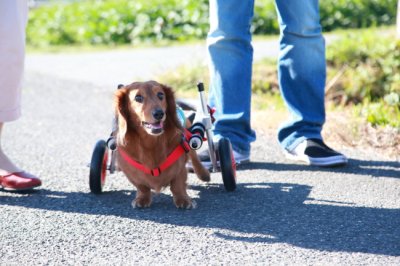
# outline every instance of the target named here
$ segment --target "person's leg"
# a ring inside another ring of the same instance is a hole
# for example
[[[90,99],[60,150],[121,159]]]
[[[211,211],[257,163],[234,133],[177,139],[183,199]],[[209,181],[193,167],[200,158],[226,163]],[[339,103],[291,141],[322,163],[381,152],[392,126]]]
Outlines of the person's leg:
[[[25,30],[27,18],[27,0],[2,0],[0,3],[0,96],[0,122],[6,122],[15,120],[20,116],[21,110],[20,104],[21,100],[21,85],[24,68],[25,48]]]
[[[278,138],[281,145],[287,152],[292,153],[300,143],[305,143],[305,148],[300,152],[304,154],[304,150],[313,145],[313,151],[317,148],[317,152],[312,152],[312,156],[325,157],[320,160],[311,158],[311,164],[322,164],[326,165],[344,163],[346,158],[325,146],[322,141],[321,133],[325,118],[324,92],[326,77],[325,43],[322,33],[319,14],[319,0],[302,1],[294,0],[276,0],[276,4],[281,31],[279,60],[278,61],[278,73],[281,92],[292,118],[290,122],[284,125],[279,129]],[[311,156],[304,156],[309,161]]]
[[[9,190],[24,190],[33,188],[41,185],[41,181],[36,177],[26,172],[22,171],[6,156],[1,147],[1,139],[4,122],[16,120],[20,116],[21,112],[20,101],[21,103],[21,85],[24,68],[25,46],[25,31],[27,20],[28,7],[27,0],[2,0],[0,3],[0,96],[0,187]]]
[[[214,130],[215,138],[225,137],[229,138],[232,144],[234,151],[248,156],[250,153],[250,142],[255,141],[255,133],[251,128],[250,122],[251,100],[251,83],[253,51],[251,44],[251,36],[250,29],[254,6],[254,0],[245,1],[239,0],[210,0],[210,31],[207,38],[207,43],[209,55],[210,83],[209,102],[210,106],[216,108]]]
[[[4,153],[2,149],[1,142],[2,131],[4,123],[1,123],[0,121],[0,175],[5,175],[10,173],[19,172],[21,171],[15,164],[11,162],[11,161]]]
[[[282,94],[292,117],[291,122],[280,128],[278,138],[283,148],[290,150],[306,138],[321,138],[321,131],[325,120],[324,91],[326,75],[325,50],[325,44],[319,20],[319,13],[318,0],[299,1],[297,0],[276,0],[276,3],[281,31],[279,62],[278,63],[279,82]]]
[[[21,103],[21,85],[24,68],[25,42],[25,30],[27,15],[27,7],[26,0],[5,0],[0,2],[0,90],[0,175],[20,171],[18,167],[14,165],[4,153],[1,147],[1,139],[4,122],[16,120],[20,116],[21,112],[20,101]]]

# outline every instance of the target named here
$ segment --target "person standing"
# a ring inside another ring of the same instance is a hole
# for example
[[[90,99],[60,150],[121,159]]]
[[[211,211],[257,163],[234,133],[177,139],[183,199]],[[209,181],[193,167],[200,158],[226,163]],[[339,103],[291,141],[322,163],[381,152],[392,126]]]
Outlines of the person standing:
[[[6,190],[25,190],[34,188],[41,185],[41,180],[35,176],[17,167],[7,156],[4,152],[1,146],[1,134],[3,130],[5,122],[13,121],[20,117],[21,113],[21,86],[24,69],[25,49],[25,31],[27,22],[28,8],[28,4],[27,0],[1,0],[0,3],[0,187]]]
[[[291,115],[291,120],[280,128],[278,132],[278,140],[288,158],[306,162],[311,165],[324,166],[332,166],[343,165],[347,163],[346,156],[328,147],[322,139],[321,133],[325,118],[324,92],[326,77],[325,44],[320,23],[319,8],[319,0],[313,0],[301,1],[297,0],[275,0],[280,28],[280,51],[278,61],[278,78],[282,96]],[[251,98],[251,87],[253,52],[250,28],[254,10],[254,0],[210,0],[210,29],[207,39],[207,45],[209,56],[210,85],[209,104],[216,109],[214,116],[216,120],[213,130],[216,140],[221,137],[228,137],[232,144],[234,156],[237,162],[242,163],[248,162],[250,157],[250,143],[256,139],[256,135],[250,124]],[[205,154],[200,157],[205,162],[210,161]]]

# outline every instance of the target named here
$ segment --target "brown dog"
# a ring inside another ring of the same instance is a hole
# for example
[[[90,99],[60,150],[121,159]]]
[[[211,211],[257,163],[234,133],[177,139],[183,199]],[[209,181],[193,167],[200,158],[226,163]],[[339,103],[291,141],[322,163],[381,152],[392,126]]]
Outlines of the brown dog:
[[[151,189],[158,193],[164,188],[170,186],[175,205],[179,208],[193,209],[196,205],[187,194],[187,171],[185,165],[189,156],[192,161],[195,172],[199,179],[206,181],[210,181],[210,174],[201,164],[195,151],[191,150],[187,153],[183,151],[182,140],[184,133],[184,128],[178,120],[176,110],[176,105],[173,92],[171,88],[153,81],[146,82],[136,82],[118,89],[115,95],[115,108],[118,124],[116,135],[117,145],[117,162],[119,167],[125,174],[129,180],[137,189],[136,199],[132,202],[132,207],[150,207],[152,200]]]

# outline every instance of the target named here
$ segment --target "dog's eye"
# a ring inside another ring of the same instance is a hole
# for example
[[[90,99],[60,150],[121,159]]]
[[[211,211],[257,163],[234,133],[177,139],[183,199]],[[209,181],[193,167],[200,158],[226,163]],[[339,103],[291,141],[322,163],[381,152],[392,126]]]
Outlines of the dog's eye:
[[[161,100],[163,100],[165,96],[164,93],[160,92],[158,94],[157,92],[157,97]]]
[[[143,103],[144,99],[145,98],[141,95],[136,95],[135,97],[135,101],[139,103]]]

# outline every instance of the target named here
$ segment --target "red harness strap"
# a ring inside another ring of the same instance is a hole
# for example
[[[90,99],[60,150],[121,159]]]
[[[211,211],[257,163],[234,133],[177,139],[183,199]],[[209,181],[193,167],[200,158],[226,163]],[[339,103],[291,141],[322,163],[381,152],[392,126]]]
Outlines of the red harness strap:
[[[190,134],[192,134],[187,130],[185,130],[185,133],[181,143],[168,155],[166,159],[160,166],[153,169],[148,169],[145,165],[141,164],[130,157],[126,152],[121,149],[117,149],[122,157],[132,166],[140,170],[145,173],[156,177],[160,175],[162,171],[166,170],[168,168],[179,159],[182,155],[190,150],[190,148],[187,142],[187,139],[190,138]]]

